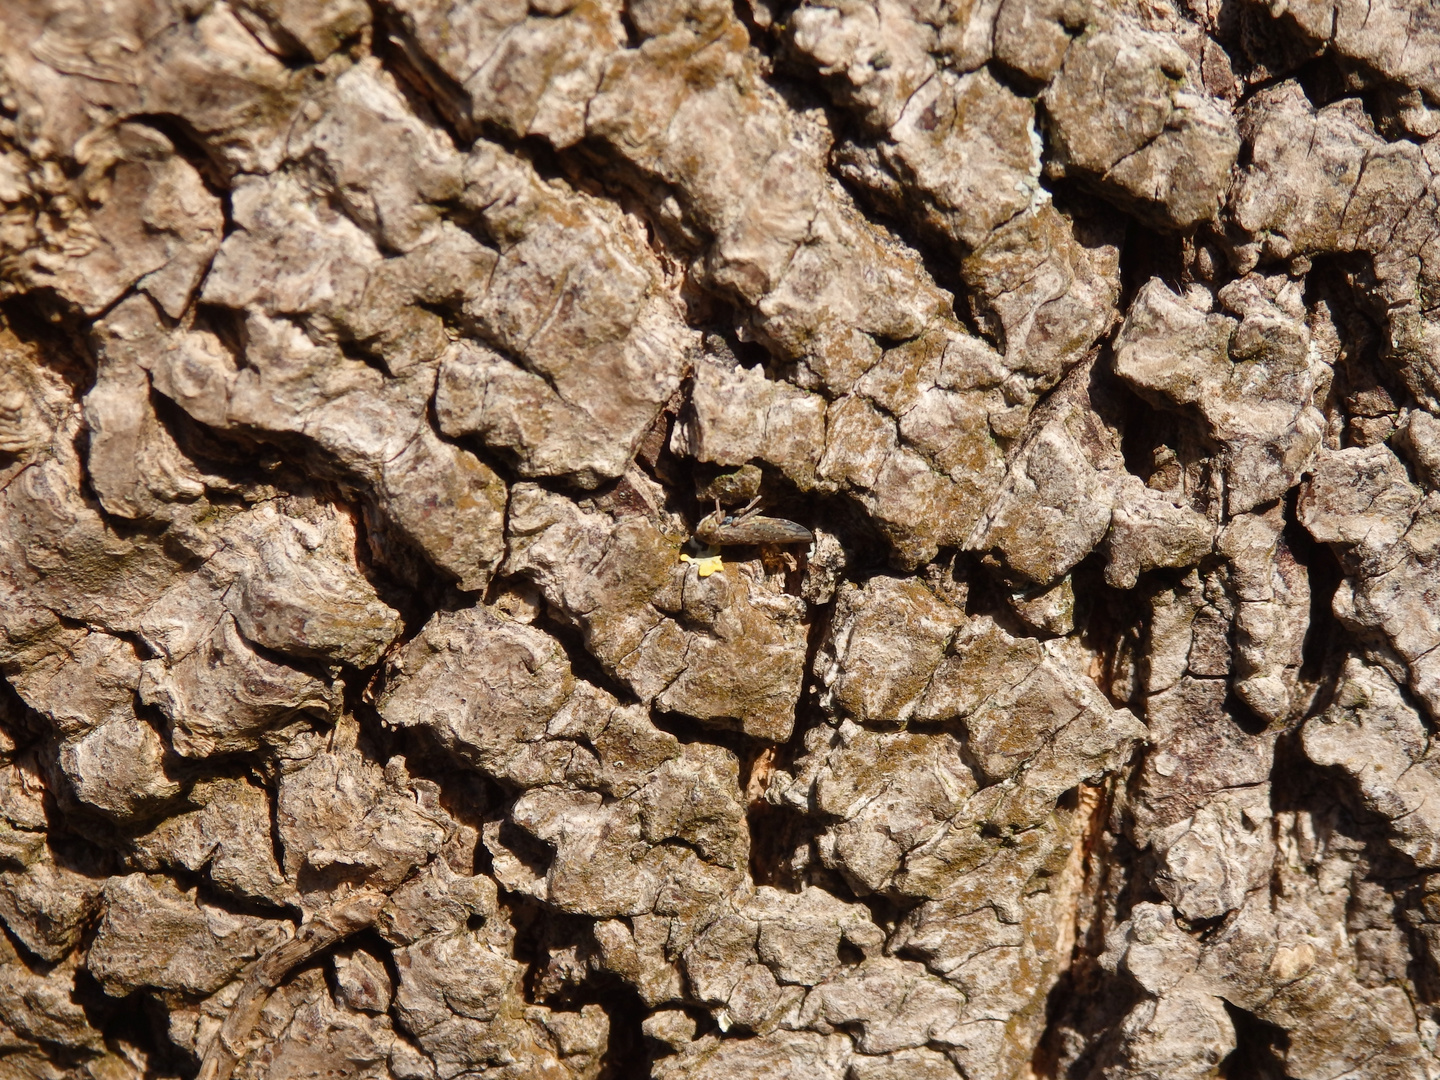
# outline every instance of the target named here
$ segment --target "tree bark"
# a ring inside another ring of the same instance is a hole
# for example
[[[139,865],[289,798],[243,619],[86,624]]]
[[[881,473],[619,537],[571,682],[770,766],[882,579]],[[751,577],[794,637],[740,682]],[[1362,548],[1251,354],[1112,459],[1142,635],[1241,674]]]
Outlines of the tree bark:
[[[225,1077],[1116,1080],[1440,1077],[1440,760],[1431,750],[1440,678],[1440,16],[1405,0],[1068,0],[9,0],[0,10],[0,1075],[32,1078]]]

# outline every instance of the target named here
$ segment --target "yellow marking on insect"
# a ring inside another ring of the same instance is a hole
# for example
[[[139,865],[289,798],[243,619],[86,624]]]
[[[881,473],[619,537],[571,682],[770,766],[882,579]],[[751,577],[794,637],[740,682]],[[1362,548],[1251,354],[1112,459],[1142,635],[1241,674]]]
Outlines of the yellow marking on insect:
[[[705,578],[723,569],[723,563],[719,549],[715,547],[706,547],[696,558],[684,553],[680,554],[680,561],[694,564],[698,578]]]

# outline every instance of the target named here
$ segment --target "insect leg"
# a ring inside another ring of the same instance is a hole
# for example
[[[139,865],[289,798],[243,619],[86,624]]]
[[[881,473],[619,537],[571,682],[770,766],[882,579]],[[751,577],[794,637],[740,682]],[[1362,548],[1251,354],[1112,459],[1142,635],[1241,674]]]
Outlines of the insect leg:
[[[761,509],[760,504],[760,496],[756,496],[737,514],[733,517],[733,523],[740,523],[759,513]]]

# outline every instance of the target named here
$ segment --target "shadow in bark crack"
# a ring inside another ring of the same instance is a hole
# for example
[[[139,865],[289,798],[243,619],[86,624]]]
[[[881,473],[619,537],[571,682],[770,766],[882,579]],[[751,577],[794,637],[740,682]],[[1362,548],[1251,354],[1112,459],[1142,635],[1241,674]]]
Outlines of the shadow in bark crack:
[[[1287,1076],[1282,1059],[1290,1040],[1282,1029],[1263,1020],[1249,1012],[1225,1001],[1224,1006],[1234,1026],[1237,1044],[1235,1050],[1220,1063],[1220,1076],[1226,1080],[1283,1080]]]

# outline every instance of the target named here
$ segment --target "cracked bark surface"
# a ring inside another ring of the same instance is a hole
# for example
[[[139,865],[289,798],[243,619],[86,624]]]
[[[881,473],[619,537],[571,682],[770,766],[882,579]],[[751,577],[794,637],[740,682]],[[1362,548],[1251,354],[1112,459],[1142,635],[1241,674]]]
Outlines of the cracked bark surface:
[[[405,0],[10,0],[0,23],[0,1079],[229,1078],[799,1080],[1436,1080],[1440,1070],[1440,424],[1440,17],[1395,0]],[[755,500],[814,535],[810,544],[699,544]]]

